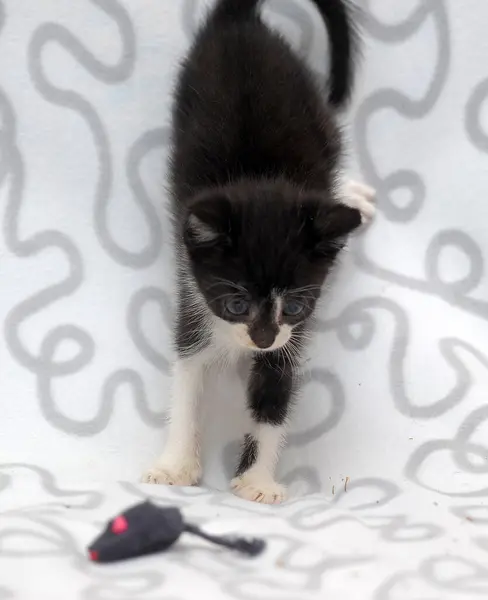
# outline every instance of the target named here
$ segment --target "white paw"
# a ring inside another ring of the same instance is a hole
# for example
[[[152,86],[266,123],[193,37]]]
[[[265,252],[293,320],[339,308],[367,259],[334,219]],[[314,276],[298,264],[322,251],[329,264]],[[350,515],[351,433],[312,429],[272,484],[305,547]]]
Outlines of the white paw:
[[[196,485],[199,481],[201,477],[201,467],[197,460],[173,461],[162,461],[144,474],[141,480],[142,483],[182,486],[189,486]]]
[[[376,211],[376,207],[374,203],[376,195],[376,191],[371,187],[361,183],[356,182],[352,180],[348,180],[344,185],[341,199],[342,203],[352,208],[359,210],[361,214],[363,224],[368,223],[374,218]]]
[[[231,488],[236,495],[247,500],[265,504],[279,504],[286,500],[286,488],[271,479],[258,477],[255,473],[244,473],[242,476],[234,478],[231,482]]]

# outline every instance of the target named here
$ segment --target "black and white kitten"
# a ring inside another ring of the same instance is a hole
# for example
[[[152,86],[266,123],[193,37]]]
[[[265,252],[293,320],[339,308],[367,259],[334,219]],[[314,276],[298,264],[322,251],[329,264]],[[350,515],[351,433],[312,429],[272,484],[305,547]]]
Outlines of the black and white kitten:
[[[258,12],[260,0],[218,0],[198,34],[181,70],[174,100],[171,176],[178,286],[178,308],[175,338],[177,357],[174,369],[172,417],[164,454],[142,480],[148,483],[191,485],[197,483],[201,475],[198,404],[205,381],[214,368],[235,366],[242,358],[250,361],[247,404],[255,426],[246,437],[232,488],[239,497],[272,504],[284,500],[285,490],[275,479],[275,470],[298,380],[298,371],[309,324],[323,284],[349,234],[374,215],[373,190],[360,184],[344,183],[340,169],[341,137],[334,112],[347,101],[352,87],[354,38],[349,12],[344,0],[314,0],[330,34],[330,75],[328,100],[324,96],[312,73],[281,36],[263,23]]]

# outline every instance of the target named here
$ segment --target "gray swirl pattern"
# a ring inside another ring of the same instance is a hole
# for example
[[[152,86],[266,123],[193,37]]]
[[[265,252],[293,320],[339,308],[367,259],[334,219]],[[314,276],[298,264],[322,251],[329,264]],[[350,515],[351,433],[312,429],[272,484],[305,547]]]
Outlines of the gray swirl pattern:
[[[281,507],[258,506],[238,500],[226,491],[243,433],[243,379],[224,376],[207,395],[206,485],[193,489],[146,488],[135,481],[160,449],[164,430],[172,353],[172,262],[165,202],[165,161],[169,138],[170,93],[177,65],[211,0],[87,0],[30,2],[0,0],[0,254],[2,335],[0,342],[0,599],[95,599],[188,600],[197,588],[212,598],[251,600],[464,600],[487,597],[488,498],[488,302],[486,212],[488,133],[488,85],[485,42],[488,7],[482,0],[356,0],[366,40],[357,98],[348,116],[352,154],[351,171],[378,189],[379,216],[371,229],[355,240],[324,301],[281,469],[281,478],[291,489],[292,499]],[[179,504],[189,518],[214,531],[242,531],[264,535],[269,542],[268,554],[254,563],[186,538],[172,553],[105,569],[96,568],[85,559],[84,548],[110,516],[145,497],[162,504]],[[308,0],[269,0],[264,13],[317,68],[324,55],[323,33]]]

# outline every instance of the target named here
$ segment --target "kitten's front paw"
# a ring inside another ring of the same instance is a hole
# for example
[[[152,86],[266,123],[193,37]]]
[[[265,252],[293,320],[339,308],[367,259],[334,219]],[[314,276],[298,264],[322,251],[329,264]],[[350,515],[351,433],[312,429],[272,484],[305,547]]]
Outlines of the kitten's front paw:
[[[231,483],[231,488],[236,495],[247,500],[265,504],[279,504],[286,500],[286,488],[271,479],[258,477],[255,473],[244,473],[242,476],[234,478]]]
[[[141,483],[183,486],[189,486],[196,485],[199,481],[201,477],[201,467],[197,461],[188,460],[179,462],[171,461],[158,463],[155,467],[146,472],[141,479]]]
[[[375,201],[376,191],[369,186],[349,179],[344,185],[342,203],[350,207],[359,210],[361,214],[363,224],[369,223],[374,218],[376,211]]]

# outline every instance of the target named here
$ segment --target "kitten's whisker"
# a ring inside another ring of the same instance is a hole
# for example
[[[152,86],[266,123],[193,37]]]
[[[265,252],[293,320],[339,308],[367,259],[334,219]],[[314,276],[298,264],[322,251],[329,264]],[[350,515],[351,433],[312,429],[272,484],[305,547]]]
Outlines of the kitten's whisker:
[[[210,285],[208,289],[210,289],[215,286],[218,285],[224,285],[234,289],[241,292],[242,293],[247,295],[248,294],[248,290],[246,288],[239,284],[223,278],[215,278],[213,283]]]
[[[308,285],[296,288],[294,288],[288,293],[293,294],[300,293],[306,291],[312,290],[313,291],[317,291],[321,290],[322,286],[323,285],[311,284],[309,285]]]
[[[224,293],[226,294],[221,294],[221,295],[214,298],[209,299],[209,304],[211,304],[216,303],[216,302],[225,298],[235,298],[236,296],[235,294],[231,293]]]

